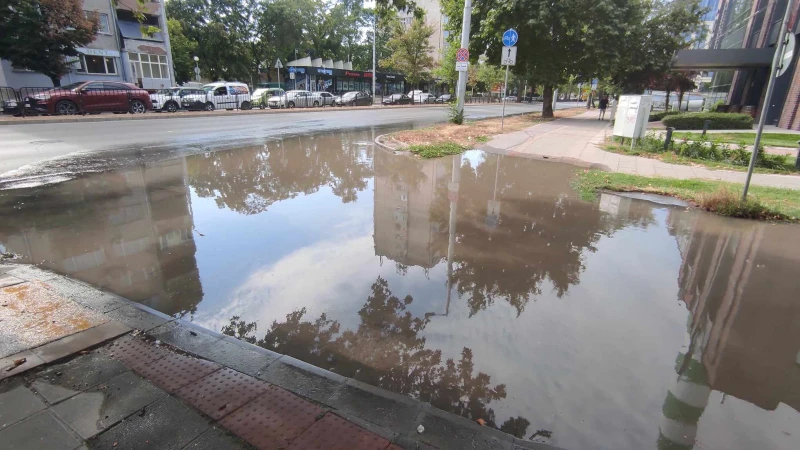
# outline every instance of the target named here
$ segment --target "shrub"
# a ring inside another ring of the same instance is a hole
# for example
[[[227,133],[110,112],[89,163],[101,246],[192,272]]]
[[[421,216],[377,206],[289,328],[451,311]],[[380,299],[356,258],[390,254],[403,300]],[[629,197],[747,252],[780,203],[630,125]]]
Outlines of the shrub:
[[[682,114],[681,112],[677,111],[663,111],[659,112],[652,112],[650,113],[648,121],[651,122],[655,122],[660,121],[665,118],[663,117],[674,115]]]
[[[449,121],[454,124],[460,125],[463,124],[464,116],[464,111],[459,111],[457,103],[456,101],[450,103],[448,110]]]
[[[747,114],[721,113],[709,113],[687,113],[667,116],[662,121],[667,127],[673,127],[677,130],[702,130],[706,119],[711,121],[709,129],[715,130],[736,129],[751,129],[753,125],[753,118]]]
[[[742,200],[740,193],[731,191],[725,188],[721,188],[714,192],[709,194],[702,194],[698,199],[699,206],[709,211],[717,213],[721,215],[732,217],[752,219],[785,219],[784,215],[771,209],[752,197]]]

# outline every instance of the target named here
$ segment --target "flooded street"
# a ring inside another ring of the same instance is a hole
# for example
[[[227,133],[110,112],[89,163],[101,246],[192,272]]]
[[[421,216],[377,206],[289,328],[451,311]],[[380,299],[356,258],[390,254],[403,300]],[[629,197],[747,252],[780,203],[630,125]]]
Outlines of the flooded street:
[[[91,174],[51,186],[0,191],[0,251],[18,254],[20,259],[96,285],[151,307],[367,383],[424,400],[439,407],[523,438],[571,449],[800,449],[800,288],[796,274],[800,256],[800,227],[721,218],[701,211],[610,194],[591,204],[580,200],[569,185],[576,167],[472,151],[460,156],[425,161],[375,148],[372,140],[385,129],[368,130],[270,139],[249,147],[186,156],[109,172]]]

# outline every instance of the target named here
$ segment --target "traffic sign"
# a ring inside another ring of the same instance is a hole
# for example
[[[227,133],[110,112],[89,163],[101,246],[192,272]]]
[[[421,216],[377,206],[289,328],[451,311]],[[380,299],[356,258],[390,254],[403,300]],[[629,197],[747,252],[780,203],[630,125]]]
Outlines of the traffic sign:
[[[795,47],[796,39],[794,33],[788,32],[786,38],[786,42],[784,47],[784,51],[782,56],[779,70],[777,76],[779,77],[786,73],[792,62]]]
[[[289,74],[289,78],[293,80],[295,79],[295,72],[293,71],[292,70]]]
[[[517,50],[517,46],[504,46],[502,50],[501,61],[501,65],[508,66],[514,66],[516,62]]]
[[[277,69],[279,69],[283,68],[283,65],[280,59],[278,58],[275,63],[274,67]]]
[[[295,67],[289,67],[288,70],[290,74],[294,74],[296,71]]]
[[[515,46],[518,41],[518,34],[515,29],[510,29],[505,31],[502,38],[502,42],[504,46],[508,47]]]
[[[459,48],[456,53],[456,61],[459,62],[467,62],[469,59],[469,52],[467,48]]]
[[[464,72],[468,71],[469,63],[465,61],[457,61],[455,67],[456,71],[460,72]]]

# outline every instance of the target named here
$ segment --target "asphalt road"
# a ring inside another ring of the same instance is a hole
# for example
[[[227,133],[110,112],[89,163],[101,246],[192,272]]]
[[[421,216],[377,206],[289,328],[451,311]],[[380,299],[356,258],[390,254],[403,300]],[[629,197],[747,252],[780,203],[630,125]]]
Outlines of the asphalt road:
[[[420,107],[416,108],[366,108],[359,110],[311,110],[303,113],[206,117],[151,120],[11,125],[0,126],[0,187],[25,178],[57,174],[59,169],[81,172],[81,164],[74,162],[83,159],[88,170],[97,169],[101,158],[114,159],[126,159],[135,154],[140,158],[151,150],[156,153],[168,147],[208,151],[217,148],[228,148],[237,143],[244,145],[249,141],[289,134],[304,134],[342,129],[369,127],[399,127],[406,128],[448,120],[446,108]],[[501,115],[502,104],[467,106],[466,118],[483,118]],[[508,114],[541,110],[541,104],[510,104],[505,107]],[[559,107],[571,107],[575,104],[564,104]]]

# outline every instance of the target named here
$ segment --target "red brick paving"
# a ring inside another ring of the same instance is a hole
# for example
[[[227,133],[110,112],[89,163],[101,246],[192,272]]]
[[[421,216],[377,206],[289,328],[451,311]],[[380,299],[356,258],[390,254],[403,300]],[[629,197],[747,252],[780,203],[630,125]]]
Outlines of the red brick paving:
[[[221,425],[259,449],[326,450],[403,450],[384,438],[368,431],[292,393],[281,388],[209,361],[171,351],[168,347],[160,347],[139,338],[123,338],[106,347],[103,352],[116,358],[147,380],[182,399],[188,404],[209,416]]]
[[[267,391],[220,421],[221,425],[259,449],[268,449],[285,448],[302,433],[317,421],[325,411],[321,408],[287,391],[276,386],[272,386]]]
[[[270,384],[227,368],[223,368],[185,386],[177,391],[176,395],[194,407],[216,420],[223,418],[270,388]]]
[[[290,450],[384,450],[390,445],[389,441],[333,414],[327,413],[323,419],[318,421],[291,443]]]
[[[146,366],[132,369],[137,373],[159,387],[170,393],[173,393],[182,387],[220,369],[220,365],[209,361],[195,358],[175,353],[172,353],[165,357],[154,361]]]

